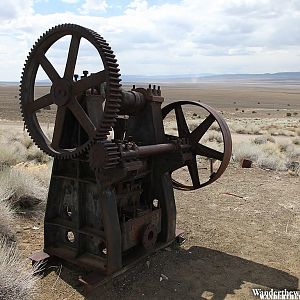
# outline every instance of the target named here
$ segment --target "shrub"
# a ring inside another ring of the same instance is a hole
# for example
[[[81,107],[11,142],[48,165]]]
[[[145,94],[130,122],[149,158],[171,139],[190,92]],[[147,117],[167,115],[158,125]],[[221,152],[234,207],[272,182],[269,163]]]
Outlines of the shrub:
[[[242,125],[232,126],[232,130],[236,132],[236,133],[243,134],[257,134],[255,135],[261,134],[261,131],[259,126],[250,124],[250,125],[247,124],[243,126]]]
[[[257,162],[258,166],[262,167],[263,168],[267,168],[273,170],[283,171],[287,170],[286,161],[281,158],[277,156],[273,156],[269,155],[269,156],[262,155],[258,158]]]
[[[274,170],[287,170],[287,157],[281,153],[277,145],[273,143],[256,144],[254,143],[250,144],[246,143],[233,144],[233,158],[235,161],[239,161],[243,159],[249,159],[257,163],[258,167],[266,168]]]
[[[267,136],[267,141],[273,143],[275,143],[275,139],[270,135]]]
[[[34,145],[30,147],[27,152],[27,160],[31,161],[35,161],[39,163],[47,163],[50,159],[49,155],[46,154],[35,145]]]
[[[8,237],[12,238],[13,236],[12,232],[13,220],[14,219],[12,210],[11,209],[8,205],[9,204],[5,203],[1,198],[0,200],[0,239],[2,239],[4,237]]]
[[[30,147],[34,144],[32,139],[31,138],[28,134],[27,132],[24,132],[22,136],[21,136],[19,140],[25,148],[29,149]]]
[[[222,133],[220,133],[213,131],[208,131],[203,137],[203,141],[204,143],[208,141],[211,142],[217,141],[215,142],[220,143],[224,142],[223,141],[223,138],[221,134]]]
[[[300,145],[300,138],[298,137],[297,137],[292,140],[293,144],[298,145]]]
[[[291,117],[292,115],[292,114],[288,112],[289,113],[286,113],[287,118],[288,117]]]
[[[277,143],[278,147],[281,152],[285,152],[290,144],[290,142],[288,141],[282,140],[284,141],[278,141]]]
[[[16,164],[21,161],[22,161],[22,157],[17,153],[13,151],[7,147],[6,146],[2,146],[0,149],[0,169],[2,169],[6,167],[15,165]]]
[[[31,212],[43,210],[46,198],[47,192],[46,187],[42,186],[38,179],[28,172],[14,168],[3,171],[0,174],[0,199],[7,201],[12,208],[19,212],[27,211]]]
[[[233,160],[236,161],[240,161],[243,159],[249,159],[253,161],[256,161],[258,158],[260,151],[260,149],[256,146],[258,145],[243,143],[239,143],[237,144],[233,144]]]
[[[295,146],[296,145],[290,144],[289,144],[286,149],[286,156],[287,156],[289,160],[296,160],[300,159],[300,148]]]
[[[210,127],[209,129],[211,130],[218,131],[218,132],[222,130],[221,129],[218,123],[216,122],[214,122]]]
[[[35,284],[36,280],[33,276],[32,272],[26,269],[27,263],[21,260],[16,248],[15,244],[10,243],[3,237],[0,241],[0,299],[32,299],[35,293],[36,289]]]
[[[255,144],[263,144],[267,143],[268,139],[267,140],[267,136],[260,136],[253,139],[255,140],[251,141]]]

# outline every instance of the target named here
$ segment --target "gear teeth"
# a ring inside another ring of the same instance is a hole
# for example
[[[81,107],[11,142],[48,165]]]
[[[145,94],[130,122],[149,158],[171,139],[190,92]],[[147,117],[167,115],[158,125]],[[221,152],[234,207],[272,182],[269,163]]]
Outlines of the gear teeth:
[[[19,89],[19,95],[21,114],[25,124],[25,128],[39,149],[54,157],[63,159],[74,158],[90,149],[96,141],[107,141],[107,137],[112,127],[116,121],[116,117],[119,110],[122,96],[120,91],[121,83],[119,66],[113,51],[105,39],[102,38],[99,34],[92,30],[75,24],[67,23],[58,25],[50,29],[40,36],[31,49],[23,67],[22,72]],[[25,107],[33,101],[33,95],[28,87],[34,85],[36,74],[32,74],[32,66],[37,67],[35,60],[35,55],[40,48],[47,51],[49,47],[44,45],[50,45],[47,41],[49,37],[53,38],[57,33],[60,40],[62,31],[65,36],[66,34],[79,33],[83,37],[89,37],[89,40],[93,45],[101,54],[102,61],[104,66],[107,71],[107,97],[104,111],[104,115],[100,125],[93,136],[84,144],[80,146],[73,151],[66,151],[66,149],[61,149],[64,151],[55,151],[49,147],[42,137],[41,129],[35,124],[38,124],[35,114],[28,114]]]
[[[91,149],[89,159],[89,163],[91,168],[96,172],[100,171],[102,169],[106,170],[109,169],[113,168],[119,163],[121,159],[121,155],[119,151],[118,150],[118,145],[115,143],[108,141],[98,141]],[[99,161],[99,156],[101,156],[101,158]]]

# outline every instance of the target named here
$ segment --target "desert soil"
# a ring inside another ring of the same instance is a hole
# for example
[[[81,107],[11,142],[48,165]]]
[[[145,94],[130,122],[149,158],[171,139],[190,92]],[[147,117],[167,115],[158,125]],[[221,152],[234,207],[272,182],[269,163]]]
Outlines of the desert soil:
[[[300,205],[299,201],[300,187],[299,177],[292,176],[287,172],[282,172],[260,169],[255,166],[249,169],[243,169],[236,163],[231,163],[222,177],[211,185],[202,189],[189,192],[175,191],[177,210],[177,226],[185,231],[185,243],[180,246],[175,245],[152,255],[125,274],[98,288],[88,295],[84,295],[82,286],[77,281],[78,274],[58,265],[51,266],[52,272],[38,282],[40,289],[37,299],[172,299],[258,299],[253,296],[251,289],[255,287],[271,289],[300,289]],[[208,99],[205,102],[224,112],[225,118],[230,121],[236,118],[253,118],[252,110],[256,111],[255,118],[281,120],[286,119],[286,112],[300,112],[300,103],[299,98],[300,88],[287,86],[273,89],[268,86],[249,86],[208,85],[199,87],[184,86],[181,88],[165,87],[167,101],[182,99]],[[19,219],[16,225],[18,244],[24,258],[43,247],[43,222],[42,217],[28,219]],[[8,128],[20,120],[15,88],[0,88],[1,128]],[[41,112],[50,119],[52,111]]]

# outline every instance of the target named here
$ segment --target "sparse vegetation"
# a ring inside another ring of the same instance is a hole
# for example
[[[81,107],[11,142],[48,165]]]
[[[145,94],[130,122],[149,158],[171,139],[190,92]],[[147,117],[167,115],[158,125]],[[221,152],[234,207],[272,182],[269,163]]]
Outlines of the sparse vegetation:
[[[300,138],[298,137],[297,137],[292,140],[293,144],[298,145],[300,145]]]
[[[32,299],[34,295],[36,288],[35,286],[36,278],[34,278],[31,270],[28,270],[28,264],[20,258],[16,248],[15,244],[10,242],[5,238],[1,238],[0,241],[0,299],[8,299],[6,300],[15,299]]]
[[[223,141],[222,134],[215,131],[208,131],[203,137],[203,141],[204,143],[208,141],[211,142],[217,141],[215,142],[219,143],[223,143],[221,142]]]
[[[269,169],[274,170],[284,171],[289,169],[289,165],[295,162],[300,159],[300,148],[295,146],[289,141],[285,141],[285,140],[277,142],[273,139],[268,136],[260,136],[253,139],[251,143],[234,143],[233,150],[233,158],[235,161],[239,161],[243,159],[243,158],[252,160],[260,167]]]
[[[9,205],[1,199],[0,200],[0,239],[5,238],[3,237],[9,238],[7,237],[12,238],[13,236],[12,229],[14,218],[13,212]]]
[[[18,132],[12,134],[11,132],[0,132],[0,235],[0,299],[32,299],[36,289],[36,278],[33,277],[32,270],[27,261],[21,258],[16,247],[13,228],[20,212],[40,212],[44,210],[48,181],[49,183],[49,168],[44,163],[48,161],[41,153],[33,143],[27,134]],[[43,175],[39,170],[41,166],[46,166]]]
[[[244,134],[257,135],[261,134],[261,130],[259,126],[250,124],[244,125],[234,125],[234,124],[230,126],[231,130],[236,133],[240,134]]]
[[[201,210],[197,209],[200,203],[191,201],[191,193],[178,193],[179,200],[178,205],[178,217],[179,225],[183,224],[188,228],[191,239],[187,240],[186,249],[192,246],[201,246],[202,238],[207,238],[207,246],[226,252],[228,248],[228,244],[237,245],[232,251],[247,253],[247,258],[254,261],[258,260],[257,253],[264,253],[264,247],[272,247],[276,243],[276,258],[285,263],[280,268],[288,269],[298,277],[297,258],[294,242],[299,230],[299,219],[296,213],[297,195],[295,188],[297,179],[278,172],[261,171],[256,169],[246,170],[237,169],[238,164],[233,164],[219,182],[212,186],[201,190],[201,198],[210,200],[201,202]],[[243,94],[237,95],[238,105],[233,105],[231,101],[224,101],[223,97],[226,92],[222,90],[222,99],[217,106],[212,106],[224,111],[226,121],[233,122],[231,128],[234,144],[233,154],[235,160],[239,161],[238,157],[246,156],[253,160],[254,168],[259,167],[277,170],[286,170],[293,176],[299,176],[299,145],[296,139],[300,136],[299,117],[287,118],[284,110],[275,109],[286,107],[286,101],[290,101],[292,107],[287,110],[293,112],[294,97],[300,96],[288,92],[283,97],[281,93],[262,93],[245,97]],[[7,137],[16,133],[0,133],[0,144],[5,145],[5,149],[18,149],[6,154],[10,157],[12,152],[18,159],[9,159],[7,163],[3,164],[3,171],[17,170],[34,178],[34,185],[47,186],[49,179],[49,163],[45,164],[39,153],[33,154],[37,150],[30,139],[24,142],[20,139],[24,134],[20,131],[19,137],[9,141]],[[19,295],[6,292],[1,285],[7,277],[7,271],[19,273],[14,266],[21,261],[16,261],[11,266],[4,265],[5,271],[0,273],[0,297],[11,299],[20,299]],[[9,201],[1,201],[0,205],[5,204],[5,208],[0,209],[0,222],[7,225],[12,216],[18,221],[18,216],[12,208],[8,205]],[[209,129],[206,145],[213,148],[222,150],[222,145],[215,137],[219,127],[215,122]],[[56,286],[53,290],[53,281],[46,278],[42,285],[40,293],[45,293],[44,298],[51,298],[54,292],[60,295],[61,290]],[[270,111],[272,116],[266,117],[269,111],[256,105],[259,98],[262,104],[270,105],[269,99],[273,100],[274,106]],[[199,231],[195,210],[203,221],[209,214],[211,222],[203,222],[205,229]],[[169,278],[173,278],[178,270],[170,264],[167,269]],[[39,248],[42,241],[42,234],[32,241],[32,247]],[[196,126],[202,121],[199,114],[193,118],[191,111],[190,115]],[[253,241],[250,230],[257,232],[257,244],[253,248]],[[180,89],[176,90],[174,94],[177,99],[185,98],[187,91],[186,87],[183,95],[178,95]],[[32,298],[30,286],[26,281],[28,289],[28,295],[22,295],[21,299]],[[26,238],[27,231],[31,235],[37,232],[30,229],[21,234],[19,239]],[[185,280],[199,285],[199,279],[191,277]],[[224,192],[232,192],[244,199],[224,195]],[[238,240],[242,234],[246,237],[241,248]],[[264,261],[269,267],[273,258],[268,256]],[[8,110],[2,109],[0,114],[6,118]],[[291,141],[285,146],[279,146],[280,141]],[[254,214],[258,217],[255,222],[248,216]],[[224,244],[224,233],[231,233]],[[208,102],[201,87],[203,102]],[[40,203],[29,209],[33,210],[39,209]],[[203,267],[200,262],[192,271]],[[189,265],[188,261],[182,263],[182,268]],[[229,210],[233,218],[226,218]],[[183,296],[185,291],[183,282],[181,291]],[[270,222],[270,215],[275,215],[280,217],[273,218]],[[234,111],[237,106],[243,114]],[[252,110],[258,111],[257,115],[252,115]],[[269,127],[272,123],[274,127],[269,133]],[[175,97],[167,96],[166,99],[175,99]],[[282,283],[279,275],[278,286]],[[234,200],[227,202],[227,197]],[[252,203],[256,203],[254,211]],[[213,230],[213,234],[205,234]],[[174,132],[178,130],[174,125]],[[182,270],[187,273],[188,268]],[[4,215],[9,216],[4,220]],[[287,258],[286,253],[291,253]],[[202,173],[209,170],[201,170]],[[236,235],[234,228],[238,230]],[[5,252],[9,252],[7,246]],[[17,106],[14,110],[19,111]],[[196,192],[193,196],[198,197]],[[268,210],[268,214],[263,213]],[[213,213],[218,210],[218,214]],[[11,228],[6,225],[6,229]],[[67,289],[67,285],[62,285]],[[22,282],[21,278],[17,281]]]
[[[17,168],[11,168],[7,169],[0,173],[0,199],[7,202],[13,208],[18,212],[31,211],[38,211],[42,209],[45,203],[47,193],[47,189],[41,184],[38,179],[28,172]]]

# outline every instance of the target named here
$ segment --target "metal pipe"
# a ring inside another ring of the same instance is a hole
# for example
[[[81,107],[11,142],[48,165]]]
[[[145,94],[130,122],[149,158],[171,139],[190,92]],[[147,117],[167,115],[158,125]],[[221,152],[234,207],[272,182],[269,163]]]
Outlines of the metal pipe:
[[[131,150],[122,152],[122,158],[128,158],[137,157],[137,158],[141,157],[145,157],[155,155],[162,154],[170,152],[175,151],[177,147],[178,146],[172,143],[167,143],[165,144],[157,144],[153,145],[141,146],[137,147],[135,150]]]

